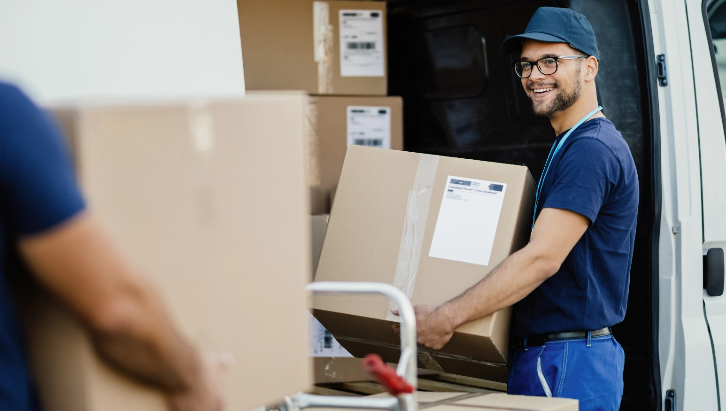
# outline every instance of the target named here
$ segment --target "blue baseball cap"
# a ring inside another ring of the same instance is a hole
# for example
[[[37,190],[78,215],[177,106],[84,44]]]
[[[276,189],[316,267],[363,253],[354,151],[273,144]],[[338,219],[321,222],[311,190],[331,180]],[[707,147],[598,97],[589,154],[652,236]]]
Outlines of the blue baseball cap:
[[[599,61],[599,54],[595,34],[591,25],[585,16],[567,8],[539,7],[531,18],[523,34],[516,35],[506,38],[501,45],[501,53],[510,54],[521,52],[523,40],[530,39],[544,42],[559,43],[567,43],[572,47],[590,56],[595,56]]]

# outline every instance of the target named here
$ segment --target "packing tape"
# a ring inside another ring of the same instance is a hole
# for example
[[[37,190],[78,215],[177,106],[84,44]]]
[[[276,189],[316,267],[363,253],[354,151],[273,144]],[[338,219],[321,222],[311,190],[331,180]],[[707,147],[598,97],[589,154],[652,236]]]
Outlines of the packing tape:
[[[421,153],[413,188],[409,191],[408,200],[404,224],[400,245],[393,285],[403,291],[409,299],[413,296],[415,282],[419,264],[423,240],[428,214],[434,181],[440,157]],[[391,321],[400,321],[399,317],[390,311],[395,306],[390,302],[386,320]]]
[[[199,101],[190,105],[188,119],[188,126],[192,144],[198,154],[198,170],[196,174],[197,178],[197,209],[200,222],[205,223],[213,221],[215,211],[212,192],[213,181],[211,164],[212,160],[212,156],[216,146],[215,137],[214,119],[208,103],[204,101]]]
[[[418,410],[432,408],[436,406],[443,405],[456,405],[451,403],[463,400],[477,397],[490,394],[488,393],[468,393],[460,395],[433,402],[419,403]]]
[[[188,117],[190,134],[195,148],[199,153],[207,154],[212,152],[215,146],[214,135],[214,130],[213,119],[208,104],[204,102],[196,102],[191,105],[190,109],[190,113]]]
[[[313,4],[313,16],[314,60],[317,64],[318,70],[318,93],[323,94],[332,93],[332,82],[333,72],[332,61],[334,36],[333,35],[334,29],[330,22],[329,3],[321,1],[315,1]]]
[[[424,368],[434,371],[444,372],[444,371],[440,364],[432,357],[430,353],[429,353],[420,349],[416,351],[417,353],[418,360],[423,364]]]
[[[489,361],[477,359],[461,355],[445,353],[443,352],[430,350],[419,346],[418,350],[418,358],[421,358],[420,353],[424,352],[431,357],[433,357],[467,362],[491,367],[502,368],[506,368],[508,364],[502,363],[497,363]],[[333,336],[337,341],[346,341],[355,343],[364,344],[390,349],[400,350],[400,345],[379,342],[352,337],[343,336],[335,333]]]
[[[306,160],[306,164],[308,185],[312,187],[319,187],[321,184],[321,176],[319,162],[318,123],[319,110],[316,99],[309,97],[306,106],[305,112],[306,118],[305,128],[306,149],[307,153]]]

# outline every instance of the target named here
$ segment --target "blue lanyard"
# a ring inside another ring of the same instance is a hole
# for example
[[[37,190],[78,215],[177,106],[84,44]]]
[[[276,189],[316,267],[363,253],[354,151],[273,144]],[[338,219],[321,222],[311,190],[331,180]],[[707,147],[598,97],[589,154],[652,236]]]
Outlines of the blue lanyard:
[[[550,165],[552,161],[571,133],[575,131],[578,127],[602,109],[602,106],[597,106],[599,107],[588,114],[581,119],[567,132],[557,145],[553,144],[547,159],[545,169],[540,178],[538,183],[535,200],[534,209],[532,228],[534,227],[536,216],[538,203],[541,190]]]

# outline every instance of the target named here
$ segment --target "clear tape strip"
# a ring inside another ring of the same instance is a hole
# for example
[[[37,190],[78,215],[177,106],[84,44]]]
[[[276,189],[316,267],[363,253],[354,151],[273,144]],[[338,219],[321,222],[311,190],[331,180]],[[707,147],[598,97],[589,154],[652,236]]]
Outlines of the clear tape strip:
[[[400,245],[393,285],[403,291],[409,299],[413,296],[414,289],[420,258],[434,181],[438,166],[439,156],[421,154],[414,182],[413,190],[409,190],[407,208]],[[390,311],[395,306],[390,302],[387,317],[387,321],[400,321],[398,317]]]
[[[438,351],[431,351],[419,346],[418,351],[421,352],[426,352],[432,357],[448,359],[468,362],[491,367],[502,368],[506,368],[507,364],[503,363],[499,363],[482,360],[460,355],[445,353]],[[400,345],[385,343],[363,339],[338,335],[334,334],[335,339],[339,341],[345,341],[366,344],[379,347],[400,350]]]
[[[317,64],[318,70],[318,93],[323,94],[332,93],[332,85],[333,69],[332,65],[333,45],[333,27],[330,23],[330,18],[329,3],[321,1],[315,1],[313,4],[313,22],[314,54],[314,60]]]

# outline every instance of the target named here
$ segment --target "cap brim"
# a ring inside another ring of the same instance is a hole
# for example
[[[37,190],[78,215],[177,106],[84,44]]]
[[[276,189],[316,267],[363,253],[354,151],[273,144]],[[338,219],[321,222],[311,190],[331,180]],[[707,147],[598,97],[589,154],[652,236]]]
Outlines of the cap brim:
[[[528,39],[545,42],[556,43],[568,43],[567,41],[553,35],[542,33],[531,32],[512,36],[504,40],[501,45],[501,52],[504,54],[511,54],[521,52],[522,44],[522,40]]]

